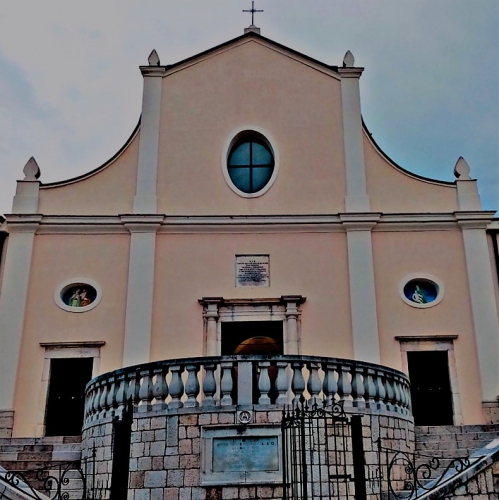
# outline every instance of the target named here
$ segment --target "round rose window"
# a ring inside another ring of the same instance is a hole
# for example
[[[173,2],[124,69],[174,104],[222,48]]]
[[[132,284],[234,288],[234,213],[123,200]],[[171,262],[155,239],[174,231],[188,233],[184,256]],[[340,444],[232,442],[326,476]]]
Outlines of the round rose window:
[[[421,279],[413,279],[406,283],[403,290],[404,295],[409,302],[420,305],[429,304],[433,302],[437,299],[439,292],[438,285],[430,281]]]

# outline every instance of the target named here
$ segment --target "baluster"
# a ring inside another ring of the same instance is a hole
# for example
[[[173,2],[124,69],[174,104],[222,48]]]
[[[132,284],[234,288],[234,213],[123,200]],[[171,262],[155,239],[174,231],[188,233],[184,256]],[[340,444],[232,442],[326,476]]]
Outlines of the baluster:
[[[309,377],[307,383],[307,389],[311,397],[309,402],[312,404],[317,404],[319,399],[318,397],[321,390],[321,383],[318,371],[321,366],[317,363],[307,363],[307,367],[309,371]]]
[[[166,375],[164,366],[160,366],[154,369],[155,380],[152,391],[155,402],[153,406],[153,410],[160,410],[168,407],[165,401],[168,396],[168,387],[166,382],[165,375]]]
[[[142,380],[139,391],[139,403],[138,412],[147,412],[151,410],[151,404],[153,397],[153,389],[152,378],[150,369],[146,369],[141,371],[140,373]]]
[[[115,415],[121,419],[123,415],[125,407],[127,387],[126,386],[126,377],[124,373],[121,373],[117,378],[117,389],[115,397],[116,404],[116,408]]]
[[[355,364],[352,368],[353,372],[352,379],[352,388],[353,406],[359,408],[364,408],[365,406],[364,396],[365,392],[364,386],[363,375],[364,369],[360,366]]]
[[[392,411],[394,410],[393,404],[394,396],[394,391],[393,386],[390,379],[389,378],[385,373],[383,378],[386,391],[386,406],[387,410]]]
[[[325,406],[332,406],[335,402],[335,397],[338,388],[336,379],[335,374],[335,364],[331,363],[323,363],[323,369],[325,373],[323,384],[323,391],[325,398]]]
[[[93,411],[93,401],[95,393],[94,389],[94,385],[86,391],[85,408],[85,423],[91,420]]]
[[[127,377],[129,381],[127,394],[126,397],[127,402],[131,402],[134,406],[138,403],[139,399],[140,379],[140,370],[136,370],[128,373]]]
[[[118,386],[117,387],[115,375],[109,378],[111,384],[108,393],[106,403],[106,407],[108,416],[114,416],[116,407],[116,394]]]
[[[231,362],[221,362],[222,373],[222,377],[220,386],[221,390],[221,400],[220,402],[222,406],[232,405],[232,399],[231,394],[233,387],[232,371],[233,363]]]
[[[184,386],[181,375],[184,370],[184,366],[176,365],[169,367],[172,374],[172,378],[170,382],[169,392],[172,398],[169,405],[170,408],[175,409],[183,407],[183,402],[180,400],[184,393]]]
[[[376,387],[374,383],[373,376],[376,372],[371,368],[367,368],[366,373],[364,380],[364,398],[366,402],[366,407],[371,408],[375,407],[375,403],[374,398],[376,394]]]
[[[105,385],[103,385],[100,397],[99,405],[101,410],[99,415],[99,419],[103,418],[106,416],[107,404],[107,396],[109,388],[108,384],[107,386],[108,380],[107,382],[106,380],[101,383]]]
[[[344,401],[344,407],[351,406],[352,403],[349,397],[352,391],[352,387],[350,379],[348,375],[349,373],[349,367],[340,365],[339,368],[338,389],[338,393],[340,397],[340,401]]]
[[[386,392],[382,377],[382,372],[376,370],[376,376],[375,380],[376,392],[375,399],[378,409],[383,410],[387,409],[385,400]]]
[[[408,380],[404,380],[404,384],[406,396],[407,406],[407,413],[408,415],[412,415],[412,401],[410,388],[410,384]]]
[[[187,395],[187,399],[183,407],[190,407],[192,408],[200,406],[197,400],[200,391],[200,387],[197,374],[199,370],[199,366],[197,365],[191,364],[186,366],[188,374],[185,387],[185,391]]]
[[[216,367],[214,363],[204,364],[205,377],[204,375],[203,388],[204,398],[202,402],[202,406],[215,406],[215,401],[214,396],[216,392],[216,382],[214,374]]]
[[[399,383],[398,379],[395,375],[392,379],[392,383],[394,391],[394,409],[397,413],[401,413],[402,411],[401,399],[401,395]]]
[[[101,382],[97,382],[97,383],[94,387],[95,395],[94,393],[93,406],[93,420],[99,419],[98,418],[100,411],[100,402],[101,386]]]
[[[267,361],[260,361],[258,364],[260,371],[258,379],[258,388],[260,393],[260,397],[258,403],[262,405],[270,405],[270,399],[268,395],[271,387],[270,378],[268,373],[268,369],[271,363]]]
[[[286,371],[288,366],[288,362],[284,361],[277,361],[276,365],[278,372],[276,382],[275,382],[277,394],[276,403],[277,405],[283,404],[283,405],[288,403],[288,399],[286,394],[288,389],[288,379]]]
[[[299,403],[302,399],[305,388],[305,382],[302,371],[303,366],[303,362],[293,362],[292,365],[293,371],[292,384],[291,388],[294,395],[293,403]]]

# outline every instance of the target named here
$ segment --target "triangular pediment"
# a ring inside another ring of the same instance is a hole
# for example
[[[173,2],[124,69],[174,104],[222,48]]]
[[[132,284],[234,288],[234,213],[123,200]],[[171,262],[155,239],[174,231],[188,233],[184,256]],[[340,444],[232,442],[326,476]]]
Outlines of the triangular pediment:
[[[249,43],[255,43],[260,45],[298,62],[328,75],[339,80],[338,67],[329,65],[315,59],[276,42],[255,32],[248,32],[240,36],[231,40],[183,60],[173,64],[162,66],[166,69],[165,76],[188,68],[193,65],[209,59],[228,51],[232,50]]]

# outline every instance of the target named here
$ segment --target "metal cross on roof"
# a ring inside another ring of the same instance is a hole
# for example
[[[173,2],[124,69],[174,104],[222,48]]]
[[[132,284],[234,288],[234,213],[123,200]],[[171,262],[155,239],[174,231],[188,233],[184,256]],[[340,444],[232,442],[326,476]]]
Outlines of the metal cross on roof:
[[[254,13],[257,12],[265,12],[262,10],[258,10],[254,8],[254,0],[252,0],[252,8],[249,10],[243,10],[243,12],[246,12],[251,13],[252,17],[252,20],[251,25],[254,26]]]

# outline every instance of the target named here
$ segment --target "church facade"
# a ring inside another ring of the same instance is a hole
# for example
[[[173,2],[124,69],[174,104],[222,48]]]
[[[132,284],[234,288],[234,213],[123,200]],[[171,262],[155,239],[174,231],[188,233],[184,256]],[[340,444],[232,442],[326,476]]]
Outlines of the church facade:
[[[0,309],[0,420],[2,437],[21,438],[80,434],[82,426],[85,385],[94,377],[136,365],[173,360],[183,366],[179,379],[195,388],[180,395],[180,400],[199,409],[205,373],[180,360],[245,355],[275,357],[321,357],[363,363],[361,399],[369,406],[369,366],[380,366],[407,375],[412,387],[412,407],[399,390],[400,414],[412,425],[480,425],[499,423],[499,362],[498,222],[493,213],[482,209],[475,181],[463,157],[456,162],[453,183],[420,177],[395,164],[374,141],[361,117],[359,82],[363,71],[348,51],[339,67],[327,65],[261,36],[255,27],[240,37],[173,65],[162,65],[155,50],[141,69],[144,80],[142,119],[122,149],[105,164],[80,177],[49,184],[42,183],[35,159],[28,161],[11,210],[2,226],[5,241],[2,254]],[[90,433],[100,411],[110,413],[120,386],[117,382],[105,408],[87,391],[85,432]],[[223,365],[217,365],[215,399],[232,398],[227,406],[238,402],[233,387],[223,395]],[[172,400],[173,368],[164,379],[171,386],[160,398],[166,406]],[[291,383],[290,377],[276,397],[269,392],[269,403],[283,402]],[[326,400],[326,371],[321,364],[318,394]],[[272,387],[280,378],[266,365],[262,365]],[[344,379],[355,386],[358,372],[351,372]],[[312,381],[303,395],[315,394]],[[207,428],[202,439],[214,439]]]

